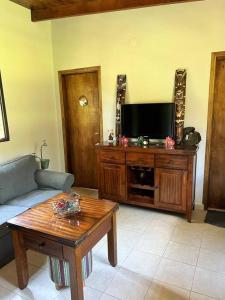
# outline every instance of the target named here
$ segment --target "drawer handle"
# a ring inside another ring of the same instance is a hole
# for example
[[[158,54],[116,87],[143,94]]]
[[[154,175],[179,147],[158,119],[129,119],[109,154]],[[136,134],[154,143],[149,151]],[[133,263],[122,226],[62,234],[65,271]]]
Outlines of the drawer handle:
[[[38,246],[41,250],[45,245],[45,242],[42,242],[38,244]]]

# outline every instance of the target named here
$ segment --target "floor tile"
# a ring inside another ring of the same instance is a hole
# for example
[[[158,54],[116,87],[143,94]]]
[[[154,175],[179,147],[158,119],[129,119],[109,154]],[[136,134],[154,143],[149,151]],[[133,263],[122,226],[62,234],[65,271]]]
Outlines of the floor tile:
[[[149,233],[147,236],[146,234],[140,239],[139,243],[135,246],[135,249],[141,249],[141,251],[142,251],[154,254],[161,256],[163,255],[165,251],[168,244],[168,240],[162,237],[158,234],[157,235]],[[148,236],[148,238],[145,237]]]
[[[172,241],[179,243],[187,244],[188,246],[199,247],[200,247],[202,239],[203,233],[201,232],[195,231],[189,228],[187,229],[188,228],[179,227],[177,226],[174,231],[171,238]]]
[[[102,294],[101,292],[94,289],[88,287],[84,287],[84,300],[97,300],[101,299]],[[62,290],[56,298],[53,299],[55,300],[67,300],[71,299],[71,295],[70,288],[66,288]]]
[[[199,252],[199,248],[191,247],[187,245],[174,242],[170,241],[172,242],[169,242],[168,246],[165,252],[164,257],[177,261],[192,265],[196,265],[198,257]]]
[[[28,263],[35,266],[40,267],[48,268],[48,258],[47,256],[40,253],[34,251],[28,250],[27,253]]]
[[[134,232],[143,233],[146,227],[151,225],[153,219],[151,214],[149,212],[149,217],[145,216],[140,217],[139,215],[130,216],[124,219],[118,219],[118,225],[122,227],[124,231],[125,230],[126,230]]]
[[[193,284],[192,290],[200,294],[207,295],[207,296],[216,298],[225,299],[225,276],[220,273],[218,273],[206,270],[201,268],[197,268],[196,271],[194,279]]]
[[[116,300],[120,298],[116,298],[112,296],[105,294],[103,294],[100,298],[100,300]]]
[[[114,276],[115,276],[119,269],[118,267],[113,267],[107,262],[106,264],[105,260],[95,256],[93,258],[93,270],[91,274],[85,281],[85,285],[88,287],[104,292],[110,284]]]
[[[16,294],[12,294],[12,296],[8,299],[11,300],[26,300],[26,298],[24,298],[21,296]],[[1,297],[1,300],[4,300],[4,298],[2,299]]]
[[[153,281],[144,299],[145,300],[189,300],[189,296],[190,292],[187,290],[179,288],[175,286],[166,284],[162,282],[157,281]]]
[[[145,237],[148,238],[149,235],[154,236],[155,236],[168,240],[170,239],[175,228],[175,227],[174,223],[166,223],[166,227],[165,225],[165,221],[157,218],[154,218],[156,219],[152,222],[151,226],[147,227],[146,228],[144,232]]]
[[[87,280],[84,290],[85,300],[114,300],[118,299],[135,300],[158,300],[186,300],[193,282],[193,289],[189,300],[225,300],[225,229],[202,223],[188,223],[183,216],[160,211],[125,205],[121,204],[117,215],[118,237],[118,267],[114,268],[110,266],[107,256],[107,239],[106,235],[93,249],[93,272]],[[49,277],[48,270],[47,257],[32,251],[28,251],[29,270],[31,277],[27,288],[22,291],[18,290],[15,261],[0,269],[0,300],[6,300],[66,300],[70,299],[70,291],[69,287],[58,292]],[[79,194],[97,198],[97,191],[79,188]],[[195,264],[200,250],[196,275],[194,277]]]
[[[193,292],[191,292],[190,299],[191,300],[216,300],[216,298],[213,298],[203,295]]]
[[[59,292],[55,287],[54,283],[50,280],[49,271],[50,270],[46,269],[41,268],[31,277],[30,277],[28,286],[24,290],[20,290],[18,287],[15,291],[15,292],[23,297],[28,300],[46,300],[46,295],[48,295],[48,299],[52,299],[56,297],[59,293]]]
[[[135,250],[130,253],[130,254],[126,260],[122,263],[123,268],[124,268],[133,272],[135,272],[141,275],[145,278],[149,280],[152,280],[160,261],[160,257],[156,255],[151,254],[140,251]]]
[[[202,248],[201,247],[198,261],[198,266],[212,271],[219,272],[223,273],[225,276],[225,254],[220,252],[212,251]]]
[[[194,275],[195,267],[190,265],[163,258],[160,263],[159,267],[155,276],[155,279],[161,281],[186,289],[191,289],[191,287]]]
[[[151,282],[148,280],[143,276],[137,273],[121,268],[112,281],[110,285],[106,291],[106,293],[111,295],[119,299],[126,300],[143,300],[146,293],[149,287]]]
[[[93,247],[92,252],[95,253],[96,252],[104,246],[107,246],[107,236],[105,236]]]
[[[118,248],[122,246],[130,248],[134,248],[137,244],[139,241],[141,237],[140,233],[139,233],[135,231],[126,230],[123,228],[119,228],[117,232],[117,240]]]
[[[219,230],[208,230],[204,232],[203,237],[202,243],[201,247],[209,250],[214,251],[221,252],[225,254],[225,229],[221,229]]]
[[[121,265],[131,252],[132,250],[133,249],[126,246],[123,244],[118,247],[117,252],[118,266],[122,266]],[[108,250],[107,245],[105,245],[99,249],[98,250],[94,252],[94,254],[98,259],[103,261],[104,262],[108,264]]]
[[[10,300],[12,298],[13,294],[11,291],[1,286],[0,287],[0,299],[3,300]]]
[[[0,285],[8,289],[13,292],[17,290],[18,289],[17,276],[16,269],[15,260],[0,269]],[[34,276],[38,271],[38,268],[34,266],[30,265],[28,265],[29,267],[29,273],[30,277]]]

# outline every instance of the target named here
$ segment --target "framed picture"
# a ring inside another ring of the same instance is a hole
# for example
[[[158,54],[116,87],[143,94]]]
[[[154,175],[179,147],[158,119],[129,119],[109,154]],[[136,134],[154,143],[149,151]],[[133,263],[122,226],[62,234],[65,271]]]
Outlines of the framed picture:
[[[1,72],[0,75],[0,142],[9,141],[9,134],[7,118],[5,104],[3,90],[1,75]]]

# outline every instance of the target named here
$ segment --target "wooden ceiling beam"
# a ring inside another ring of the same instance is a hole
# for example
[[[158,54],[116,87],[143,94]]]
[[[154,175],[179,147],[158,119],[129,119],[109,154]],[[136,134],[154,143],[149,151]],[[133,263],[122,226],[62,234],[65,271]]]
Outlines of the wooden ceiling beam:
[[[205,1],[203,0],[70,0],[66,1],[52,0],[10,0],[23,6],[31,9],[31,17],[32,21],[38,21],[59,18],[99,13],[138,8],[150,6],[161,5],[199,1]]]

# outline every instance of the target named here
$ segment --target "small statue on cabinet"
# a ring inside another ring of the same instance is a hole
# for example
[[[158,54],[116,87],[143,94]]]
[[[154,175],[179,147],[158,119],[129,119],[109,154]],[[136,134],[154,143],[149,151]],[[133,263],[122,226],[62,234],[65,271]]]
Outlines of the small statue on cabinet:
[[[129,141],[127,137],[124,136],[120,138],[120,144],[124,146],[128,146],[128,143]]]
[[[114,133],[112,128],[110,131],[109,129],[108,143],[111,144],[114,142]]]
[[[172,138],[168,136],[167,138],[166,136],[165,143],[165,148],[168,149],[174,149],[175,142]]]
[[[186,127],[185,129],[184,127],[183,136],[182,143],[186,145],[195,146],[199,144],[201,140],[201,136],[199,132],[195,131],[195,128],[193,127]]]

